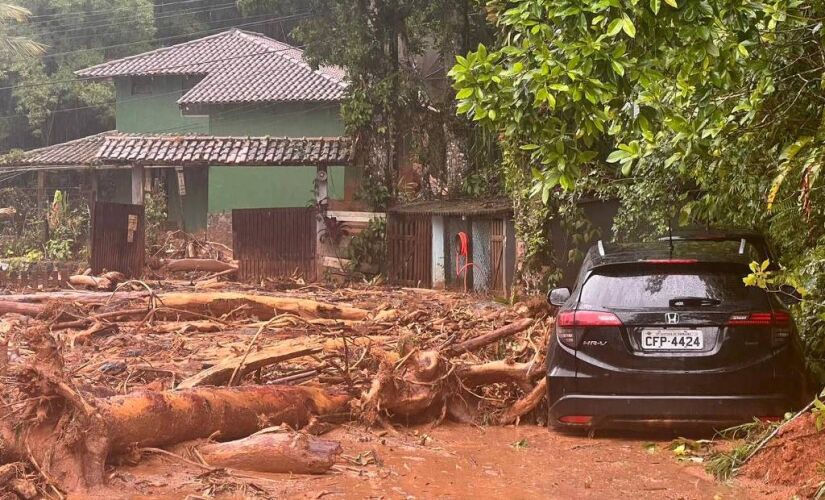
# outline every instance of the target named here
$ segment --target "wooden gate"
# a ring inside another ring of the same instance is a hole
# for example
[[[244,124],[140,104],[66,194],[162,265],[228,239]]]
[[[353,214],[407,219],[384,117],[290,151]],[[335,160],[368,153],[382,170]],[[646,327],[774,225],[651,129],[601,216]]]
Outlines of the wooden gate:
[[[309,281],[316,280],[316,243],[317,233],[314,208],[268,208],[266,209],[237,209],[232,211],[233,245],[235,256],[239,263],[239,278],[243,281],[258,281],[264,278],[285,277],[298,275]]]
[[[92,213],[91,264],[92,272],[98,274],[104,271],[118,271],[129,277],[140,277],[143,273],[145,254],[145,216],[144,206],[138,205],[101,202],[96,202]]]
[[[424,215],[389,215],[387,229],[388,257],[388,277],[391,283],[407,286],[428,288],[432,286],[432,220],[430,216]]]
[[[504,278],[504,271],[503,267],[505,261],[504,257],[505,247],[505,228],[504,219],[492,219],[490,222],[491,233],[490,240],[491,251],[490,255],[491,259],[490,291],[506,293]]]

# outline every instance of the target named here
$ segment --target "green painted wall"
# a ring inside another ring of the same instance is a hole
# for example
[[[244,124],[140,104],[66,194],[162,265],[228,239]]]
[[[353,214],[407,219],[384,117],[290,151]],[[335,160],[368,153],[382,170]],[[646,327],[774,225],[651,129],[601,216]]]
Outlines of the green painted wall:
[[[286,103],[267,106],[244,106],[215,108],[210,114],[210,133],[214,135],[237,136],[276,136],[297,137],[338,136],[344,133],[344,126],[339,114],[338,105],[306,103]]]
[[[183,95],[183,78],[175,75],[151,78],[151,94],[132,95],[132,82],[130,78],[116,78],[116,128],[123,132],[160,133],[176,134],[183,133],[209,133],[209,117],[183,116],[176,101]]]
[[[116,128],[123,132],[170,134],[209,133],[209,118],[204,116],[182,116],[177,101],[183,94],[184,78],[177,76],[161,76],[146,80],[149,93],[132,95],[132,78],[116,78]],[[177,180],[173,170],[167,178],[167,191],[169,195],[169,205],[170,219],[177,222],[185,231],[193,232],[205,229],[208,192],[208,168],[186,170],[187,195],[181,200],[178,196]],[[119,182],[125,185],[117,191],[124,190],[131,196],[130,178],[128,172]],[[181,218],[181,206],[185,217]]]
[[[314,204],[314,181],[316,174],[316,167],[224,167],[212,166],[209,175],[209,213],[226,211],[237,208],[275,208],[308,206]],[[220,108],[210,114],[210,133],[219,136],[245,136],[300,137],[339,136],[345,131],[339,115],[337,105],[302,103],[292,103],[268,106]],[[329,198],[334,199],[343,199],[345,167],[329,167]]]
[[[316,171],[315,167],[226,167],[212,166],[209,170],[209,198],[208,209],[210,213],[214,213],[243,208],[274,208],[310,206],[314,204],[313,188]],[[328,171],[329,175],[329,197],[335,199],[343,199],[344,189],[344,167],[329,167]]]
[[[209,200],[209,167],[192,167],[183,169],[186,192],[186,196],[180,197],[176,171],[172,169],[166,169],[166,188],[168,196],[168,214],[169,220],[173,221],[186,232],[193,233],[205,229],[207,225],[207,212]],[[183,215],[180,214],[183,207]]]
[[[246,105],[227,107],[213,107],[198,111],[210,116],[182,115],[177,101],[183,93],[183,77],[165,76],[152,78],[147,87],[152,93],[133,95],[133,84],[129,78],[116,79],[117,98],[116,115],[117,129],[124,132],[176,134],[199,133],[221,136],[277,136],[300,137],[337,136],[345,133],[338,106],[333,104],[291,103],[266,106]],[[170,168],[167,177],[167,191],[169,195],[169,217],[190,233],[206,228],[207,214],[228,211],[235,208],[302,207],[314,204],[313,191],[316,167],[231,167],[213,166],[185,168],[187,194],[180,199],[175,172]],[[346,167],[329,167],[329,195],[331,199],[343,199]],[[122,193],[130,196],[130,178],[128,173],[116,175],[118,199]]]

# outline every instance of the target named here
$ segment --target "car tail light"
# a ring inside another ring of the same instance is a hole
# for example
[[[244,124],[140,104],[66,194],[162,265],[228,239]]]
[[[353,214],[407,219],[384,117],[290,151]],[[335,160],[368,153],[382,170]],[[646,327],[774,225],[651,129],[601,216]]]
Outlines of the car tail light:
[[[610,326],[622,326],[621,320],[614,314],[609,312],[593,311],[567,311],[560,314],[558,318],[558,325],[564,327],[587,327]]]
[[[559,314],[557,320],[556,334],[560,342],[567,347],[576,348],[578,344],[578,341],[583,333],[583,328],[590,327],[608,327],[613,326],[618,327],[623,325],[621,321],[614,313],[599,311],[581,311],[566,311]]]
[[[592,423],[593,416],[569,415],[571,416],[564,416],[559,418],[560,422],[568,424],[581,425],[587,425]]]
[[[772,345],[777,346],[783,344],[791,337],[791,318],[788,312],[784,311],[776,311],[774,312],[756,312],[739,314],[735,314],[730,317],[727,323],[728,326],[768,326],[772,327]]]

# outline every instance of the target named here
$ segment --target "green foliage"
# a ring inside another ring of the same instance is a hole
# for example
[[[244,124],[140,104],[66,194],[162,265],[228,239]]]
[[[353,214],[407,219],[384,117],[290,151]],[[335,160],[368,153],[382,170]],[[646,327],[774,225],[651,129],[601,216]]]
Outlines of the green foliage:
[[[341,115],[349,133],[354,136],[366,170],[366,182],[373,186],[383,185],[383,190],[371,187],[366,197],[373,208],[378,209],[399,194],[400,167],[410,159],[420,166],[423,192],[429,193],[431,185],[427,180],[432,176],[454,196],[461,190],[464,174],[492,163],[496,156],[496,149],[485,147],[493,142],[485,131],[473,130],[453,113],[455,104],[444,82],[443,60],[450,61],[490,35],[479,8],[473,1],[399,0],[372,3],[359,0],[240,0],[239,5],[246,13],[284,15],[311,15],[299,20],[289,35],[299,45],[305,47],[305,56],[315,65],[338,66],[345,70],[348,81],[347,95],[341,107]]]
[[[730,0],[690,0],[675,2],[628,0],[489,0],[486,7],[497,34],[495,44],[480,46],[457,60],[450,73],[455,86],[458,112],[499,135],[503,151],[505,183],[520,186],[514,197],[523,197],[525,172],[530,176],[530,196],[548,206],[547,219],[518,227],[520,236],[530,244],[547,245],[541,232],[558,212],[566,192],[578,192],[621,201],[613,232],[619,239],[637,240],[660,235],[670,226],[688,225],[739,226],[763,231],[774,245],[782,271],[771,275],[759,270],[751,275],[752,284],[789,283],[808,291],[808,298],[793,309],[809,356],[821,375],[825,376],[825,263],[825,194],[819,178],[825,152],[825,89],[822,66],[825,50],[821,20],[825,17],[825,1],[780,0],[765,3]]]
[[[17,147],[25,149],[64,141],[114,128],[114,95],[112,82],[78,82],[73,71],[100,63],[108,59],[130,55],[153,47],[154,25],[154,6],[152,0],[21,0],[19,4],[33,13],[32,22],[15,27],[14,35],[33,39],[45,47],[45,52],[39,57],[20,58],[0,63],[0,86],[9,89],[9,94],[0,101],[0,137],[4,148]]]
[[[145,245],[149,255],[154,255],[165,242],[167,223],[168,225],[168,199],[165,185],[162,181],[162,177],[158,177],[152,185],[152,189],[145,195]]]
[[[736,471],[752,454],[762,441],[776,429],[782,423],[778,422],[767,423],[754,418],[754,421],[726,429],[719,433],[721,437],[728,439],[742,439],[741,444],[729,450],[713,453],[705,462],[705,467],[707,471],[718,479],[725,481],[730,479]]]
[[[774,283],[774,279],[772,276],[773,272],[768,270],[770,264],[770,260],[765,260],[761,263],[755,262],[751,262],[749,266],[751,273],[743,278],[743,281],[746,286],[755,286],[763,289],[767,289]]]
[[[45,257],[51,260],[64,261],[83,256],[87,249],[86,244],[90,216],[87,205],[81,202],[78,208],[71,208],[68,198],[63,191],[55,191],[53,200],[48,213],[47,218],[50,238],[45,242]]]
[[[385,263],[387,250],[386,245],[386,219],[380,218],[375,218],[370,220],[366,228],[361,232],[353,236],[348,246],[348,257],[350,260],[350,266],[349,271],[353,273],[361,273],[367,275],[378,275],[381,271],[381,266]]]

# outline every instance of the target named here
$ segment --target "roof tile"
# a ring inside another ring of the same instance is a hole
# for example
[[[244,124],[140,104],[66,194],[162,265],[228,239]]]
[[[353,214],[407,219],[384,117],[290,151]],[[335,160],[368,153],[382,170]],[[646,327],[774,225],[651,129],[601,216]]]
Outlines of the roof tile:
[[[41,168],[60,166],[72,167],[93,166],[109,166],[134,163],[155,166],[195,166],[216,165],[239,166],[278,166],[347,165],[353,162],[352,139],[345,137],[297,138],[281,137],[222,137],[198,135],[180,136],[165,136],[146,134],[128,134],[112,131],[3,158],[0,162],[0,170],[24,167]]]
[[[106,78],[118,76],[191,75],[203,75],[203,79],[178,100],[181,105],[198,104],[311,101],[316,102],[337,102],[343,98],[346,86],[341,68],[322,67],[314,71],[304,59],[302,50],[256,33],[233,29],[215,35],[109,62],[78,71],[77,76],[92,78]]]

